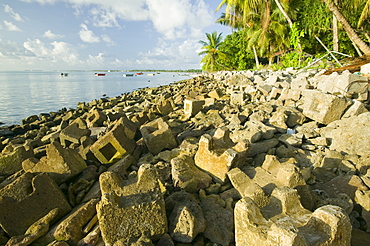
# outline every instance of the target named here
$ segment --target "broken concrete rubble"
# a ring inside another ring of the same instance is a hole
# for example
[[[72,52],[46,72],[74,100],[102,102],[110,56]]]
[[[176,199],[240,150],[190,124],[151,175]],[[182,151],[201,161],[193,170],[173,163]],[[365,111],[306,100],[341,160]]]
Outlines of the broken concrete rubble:
[[[218,128],[215,132],[213,136],[207,134],[202,136],[199,143],[199,147],[197,152],[194,158],[196,164],[200,169],[204,170],[210,174],[216,181],[220,182],[224,182],[227,176],[227,172],[232,168],[240,166],[244,164],[249,148],[249,143],[245,141],[237,143],[233,143],[229,136],[229,130],[220,128]]]
[[[87,103],[80,103],[77,108],[28,118],[25,125],[0,129],[0,147],[3,158],[10,158],[0,169],[0,217],[0,244],[67,245],[303,245],[359,245],[370,240],[370,191],[369,117],[368,84],[363,76],[346,73],[332,75],[331,82],[316,69],[305,72],[292,70],[282,71],[258,71],[220,72],[198,76],[192,79],[157,88],[145,88],[113,98],[104,98]],[[15,158],[20,147],[29,154]]]
[[[130,245],[136,239],[142,235],[146,235],[155,240],[160,238],[160,236],[167,232],[167,219],[165,209],[165,204],[161,189],[161,185],[158,180],[155,170],[149,165],[143,165],[139,168],[137,176],[127,180],[123,180],[119,175],[111,172],[106,172],[100,176],[100,184],[102,192],[102,198],[97,207],[97,211],[101,233],[105,243],[111,245],[118,243],[122,245]]]

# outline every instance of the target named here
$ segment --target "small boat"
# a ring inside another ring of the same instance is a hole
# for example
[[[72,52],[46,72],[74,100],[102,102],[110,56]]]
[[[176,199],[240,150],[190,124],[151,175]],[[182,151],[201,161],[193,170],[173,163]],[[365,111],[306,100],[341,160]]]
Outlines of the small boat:
[[[66,77],[68,76],[68,73],[61,73],[62,78],[63,76]]]
[[[123,77],[130,77],[134,76],[134,74],[123,74]]]
[[[141,72],[137,72],[139,73],[135,73],[135,75],[143,75],[143,73]]]
[[[95,73],[94,76],[105,76],[107,74],[103,73]]]
[[[151,76],[155,76],[155,73],[149,73],[146,75]]]

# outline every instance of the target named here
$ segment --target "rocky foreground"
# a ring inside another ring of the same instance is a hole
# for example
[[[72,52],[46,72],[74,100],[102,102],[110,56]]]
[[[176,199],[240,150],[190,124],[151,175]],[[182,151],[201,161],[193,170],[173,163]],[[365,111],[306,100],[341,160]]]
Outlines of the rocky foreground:
[[[204,75],[158,88],[145,88],[114,98],[105,98],[87,103],[79,103],[76,109],[31,116],[23,120],[22,125],[2,128],[0,147],[0,245],[231,245],[370,245],[370,175],[370,122],[368,80],[369,68],[365,64],[361,74],[349,73],[322,75],[316,70],[298,73],[294,70],[273,72],[269,71],[222,72]]]

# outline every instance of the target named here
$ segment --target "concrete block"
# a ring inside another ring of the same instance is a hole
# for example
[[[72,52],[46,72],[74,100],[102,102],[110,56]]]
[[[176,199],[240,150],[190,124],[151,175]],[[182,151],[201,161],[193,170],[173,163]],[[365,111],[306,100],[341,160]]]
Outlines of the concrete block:
[[[363,92],[366,88],[368,84],[368,78],[358,75],[347,72],[344,72],[340,75],[334,73],[328,76],[322,75],[324,79],[321,80],[318,84],[317,89],[318,89],[324,92],[328,92],[332,94],[338,95],[342,95],[350,98],[354,95]]]
[[[195,156],[195,163],[198,167],[207,172],[218,182],[224,182],[227,177],[227,172],[231,169],[235,167],[241,166],[246,160],[250,145],[249,142],[246,141],[235,143],[231,140],[229,135],[230,133],[228,129],[224,128],[218,128],[215,133],[213,137],[207,134],[202,136],[199,142],[199,147],[197,152]]]
[[[205,102],[204,100],[190,99],[185,99],[184,102],[184,112],[186,117],[190,117],[196,115],[202,109]]]
[[[113,163],[122,158],[124,155],[133,153],[136,147],[136,143],[134,140],[127,137],[125,131],[125,127],[122,119],[116,122],[112,129],[103,136],[98,139],[90,148],[91,151],[95,156],[102,164],[106,164]]]
[[[58,213],[56,217],[56,221],[72,210],[65,196],[54,181],[46,174],[35,175],[30,173],[26,173],[12,183],[0,190],[0,215],[0,224],[3,230],[10,236],[22,235],[32,224],[46,215],[53,209],[58,208]]]
[[[88,128],[93,127],[99,127],[103,126],[103,123],[108,119],[106,115],[101,111],[97,109],[92,109],[87,115],[86,121],[87,123]]]
[[[200,205],[202,208],[204,216],[206,220],[206,228],[203,234],[207,238],[212,242],[219,245],[231,245],[232,242],[234,242],[234,232],[233,227],[234,219],[232,205],[232,199],[228,199],[226,202],[217,195],[209,195],[207,196],[204,190],[201,190],[199,194],[200,200]]]
[[[146,235],[153,240],[157,240],[168,231],[165,205],[160,184],[155,170],[151,165],[145,164],[140,166],[138,171],[138,175],[125,180],[120,176],[112,172],[106,172],[101,175],[99,180],[102,193],[102,199],[97,205],[97,213],[102,237],[106,245],[131,245],[132,240],[138,238],[142,235]]]
[[[133,122],[140,126],[141,125],[143,125],[147,123],[148,122],[149,122],[148,112],[140,112],[136,114],[131,118],[130,118]]]
[[[343,113],[342,119],[344,118],[348,118],[354,116],[356,116],[363,113],[368,112],[369,112],[365,105],[359,101],[357,100],[353,100],[353,104],[348,108],[344,114]]]
[[[82,129],[80,128],[78,123],[74,123],[65,128],[61,131],[59,136],[62,146],[67,147],[68,147],[72,144],[80,145],[80,139],[84,136],[90,136],[91,132],[89,129]]]
[[[348,106],[348,102],[345,98],[341,98],[333,95],[326,94],[322,92],[316,91],[308,91],[307,89],[304,94],[303,114],[307,117],[320,123],[324,124],[328,124],[336,120],[339,120]]]
[[[22,162],[27,159],[33,156],[33,150],[25,147],[23,146],[19,146],[14,149],[11,153],[7,154],[0,154],[0,175],[10,175],[15,173],[21,170],[22,168]]]
[[[171,160],[171,172],[173,181],[175,187],[180,187],[181,189],[191,193],[197,192],[201,189],[205,189],[212,183],[212,178],[206,173],[198,169],[195,165],[194,160],[189,156],[185,155],[181,155]]]
[[[223,95],[223,93],[221,89],[216,89],[208,93],[208,96],[211,98],[213,98],[217,100],[220,100]]]
[[[155,155],[163,150],[168,149],[172,149],[177,147],[177,143],[171,130],[166,122],[161,118],[157,119],[139,127],[146,145],[151,153]]]
[[[360,72],[361,74],[368,75],[370,74],[370,63],[369,63],[367,64],[366,64],[362,66],[361,65]]]
[[[184,191],[180,191],[173,194],[166,198],[166,208],[169,213],[169,232],[173,240],[184,243],[192,243],[196,236],[200,233],[204,232],[206,225],[206,221],[203,214],[202,209],[199,205],[199,201],[195,197],[188,193]]]
[[[230,103],[233,104],[240,105],[244,104],[244,92],[240,91],[233,91],[230,96]]]
[[[234,188],[238,191],[242,198],[247,197],[251,198],[259,207],[263,207],[267,205],[269,201],[269,199],[267,195],[262,188],[251,179],[243,172],[238,168],[234,168],[228,172],[228,176]]]
[[[63,148],[63,146],[58,142],[56,141],[46,147],[46,156],[40,159],[40,161],[36,163],[33,163],[26,160],[22,163],[23,168],[26,172],[37,173],[41,172],[48,173],[53,180],[58,184],[60,184],[82,172],[87,166],[85,162],[82,158],[77,152],[72,149]]]
[[[298,76],[292,80],[291,83],[290,89],[299,91],[302,90],[306,90],[309,85],[309,81],[308,81],[306,76]]]
[[[173,99],[167,99],[160,101],[156,106],[157,111],[163,116],[165,116],[172,112],[174,110],[172,105],[174,104],[172,100]]]
[[[112,124],[123,124],[125,127],[125,133],[128,138],[133,139],[134,139],[135,136],[137,132],[138,128],[137,124],[136,124],[127,117],[126,114],[122,113],[119,113],[115,114],[109,114],[108,116],[111,122],[115,122]],[[119,121],[119,123],[116,122],[114,121]]]
[[[69,245],[77,245],[80,240],[85,236],[83,231],[85,227],[88,223],[96,214],[96,205],[100,199],[93,199],[88,202],[79,206],[75,207],[72,213],[70,213],[67,217],[63,219],[63,221],[56,226],[55,230],[52,231],[52,235],[55,240],[67,242]],[[42,239],[38,242],[40,243]],[[47,238],[46,236],[44,240]]]
[[[234,212],[235,214],[235,237],[236,245],[266,245],[270,246],[277,245],[283,245],[287,246],[296,245],[350,245],[351,233],[351,226],[349,218],[343,209],[337,206],[328,205],[318,208],[312,213],[301,206],[297,192],[293,189],[286,187],[275,189],[271,196],[270,204],[261,209],[251,198],[244,198],[237,202]]]

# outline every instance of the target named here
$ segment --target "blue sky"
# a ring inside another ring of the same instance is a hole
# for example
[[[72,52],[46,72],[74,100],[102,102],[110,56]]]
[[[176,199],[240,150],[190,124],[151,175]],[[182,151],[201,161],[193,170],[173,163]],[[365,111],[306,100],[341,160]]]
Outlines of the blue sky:
[[[198,53],[201,47],[198,40],[206,40],[205,33],[222,32],[224,37],[231,32],[229,28],[215,23],[221,12],[214,12],[221,0],[209,0],[0,0],[0,70],[56,70],[79,69],[181,69],[200,68]]]

